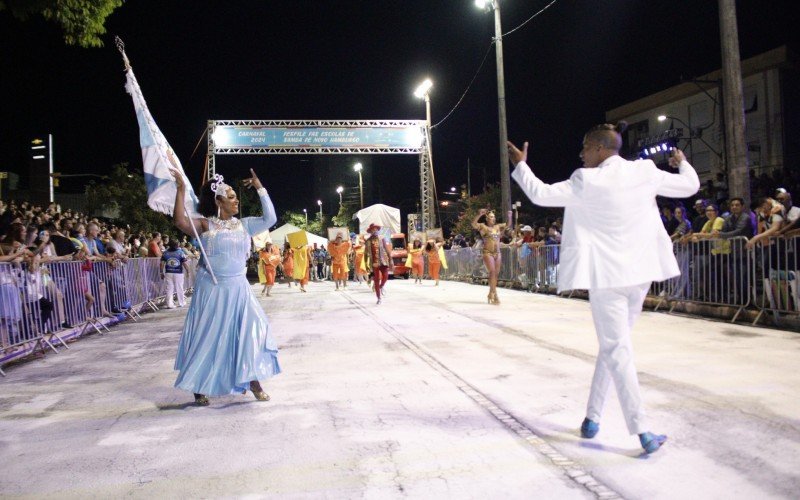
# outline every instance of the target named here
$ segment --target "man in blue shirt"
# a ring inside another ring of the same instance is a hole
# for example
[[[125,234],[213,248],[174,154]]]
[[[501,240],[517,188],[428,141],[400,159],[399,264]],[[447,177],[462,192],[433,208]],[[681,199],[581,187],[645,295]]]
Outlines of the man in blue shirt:
[[[179,307],[185,307],[184,280],[183,270],[188,269],[185,255],[179,247],[177,239],[174,239],[169,241],[169,249],[162,254],[161,261],[161,277],[165,281],[167,304],[167,309],[173,309],[176,307],[173,300],[173,294],[177,294],[178,303]]]

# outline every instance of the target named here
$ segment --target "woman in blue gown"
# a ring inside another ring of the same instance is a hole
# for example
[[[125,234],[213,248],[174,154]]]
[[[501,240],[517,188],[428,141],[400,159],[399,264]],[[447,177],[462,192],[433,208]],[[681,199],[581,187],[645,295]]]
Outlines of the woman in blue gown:
[[[281,372],[277,358],[277,345],[271,334],[268,319],[256,299],[246,278],[246,261],[250,253],[251,236],[264,232],[277,221],[272,201],[251,168],[252,178],[244,180],[244,184],[257,190],[263,210],[263,217],[235,218],[239,204],[235,190],[224,184],[221,176],[216,176],[201,188],[199,213],[206,217],[189,220],[184,209],[185,187],[181,174],[174,175],[178,187],[173,216],[175,225],[186,234],[193,235],[191,224],[195,224],[207,256],[198,266],[194,295],[186,319],[175,362],[175,369],[180,371],[174,387],[193,392],[198,405],[205,406],[209,404],[208,396],[243,393],[250,388],[257,400],[265,401],[269,399],[258,382]],[[209,264],[217,280],[215,284],[207,268]]]

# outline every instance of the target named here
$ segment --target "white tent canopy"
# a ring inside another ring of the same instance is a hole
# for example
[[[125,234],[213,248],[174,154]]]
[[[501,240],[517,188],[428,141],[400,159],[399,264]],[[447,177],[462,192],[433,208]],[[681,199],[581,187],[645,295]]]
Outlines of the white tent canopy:
[[[286,235],[295,232],[302,231],[302,229],[291,224],[286,224],[268,233],[273,243],[282,247],[286,239]],[[319,245],[327,246],[328,242],[327,239],[316,235],[312,233],[305,232],[310,246],[316,243]]]
[[[377,224],[384,228],[386,228],[392,233],[401,233],[401,222],[400,209],[381,204],[376,204],[364,208],[357,212],[356,216],[359,220],[359,232],[363,234],[371,223]]]

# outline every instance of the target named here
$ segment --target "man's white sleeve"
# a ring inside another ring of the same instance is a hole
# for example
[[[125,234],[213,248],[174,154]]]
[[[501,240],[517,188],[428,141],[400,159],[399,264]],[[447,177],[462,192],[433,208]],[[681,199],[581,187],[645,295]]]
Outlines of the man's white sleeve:
[[[579,170],[568,180],[553,184],[547,184],[543,182],[534,175],[526,162],[522,161],[517,164],[511,176],[520,186],[525,195],[534,203],[540,206],[555,207],[559,207],[577,204],[579,199],[575,191],[575,180],[580,181],[581,176]]]
[[[688,162],[684,160],[679,165],[679,169],[678,173],[671,173],[659,170],[661,177],[657,189],[657,195],[673,198],[686,198],[693,195],[699,190],[700,186],[699,179],[695,170]]]

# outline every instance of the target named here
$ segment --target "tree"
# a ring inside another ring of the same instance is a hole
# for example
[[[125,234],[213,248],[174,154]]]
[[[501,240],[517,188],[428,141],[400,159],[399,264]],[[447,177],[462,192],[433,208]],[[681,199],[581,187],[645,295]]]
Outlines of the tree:
[[[326,237],[328,237],[322,234],[324,229],[324,219],[321,221],[319,213],[318,213],[306,223],[307,219],[306,214],[304,213],[287,210],[282,216],[281,219],[284,224],[291,224],[311,233]]]
[[[141,172],[130,173],[127,168],[128,163],[122,163],[111,166],[108,180],[100,184],[90,181],[86,193],[89,214],[93,214],[102,208],[109,209],[116,209],[121,214],[121,222],[130,226],[131,231],[159,232],[173,235],[178,234],[170,218],[164,214],[154,211],[147,206],[147,193],[143,176]]]
[[[487,186],[486,190],[482,193],[471,197],[465,200],[465,205],[464,212],[460,215],[459,219],[454,225],[452,229],[452,234],[460,234],[467,235],[471,234],[473,230],[471,226],[472,221],[481,208],[499,209],[501,201],[501,193],[498,184],[492,184]],[[498,219],[502,218],[498,214]]]
[[[113,11],[122,6],[124,0],[0,0],[0,11],[7,10],[15,17],[22,21],[39,14],[48,21],[59,23],[64,33],[64,42],[69,45],[77,45],[84,48],[93,47],[101,47],[103,44],[100,36],[106,33],[105,24],[107,18]]]
[[[339,211],[336,215],[332,217],[332,222],[335,227],[348,227],[352,231],[354,227],[353,219],[353,215],[358,211],[355,204],[349,203],[344,203],[340,205]]]

